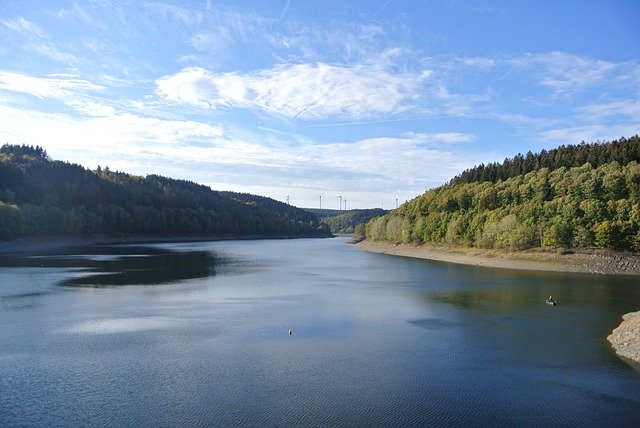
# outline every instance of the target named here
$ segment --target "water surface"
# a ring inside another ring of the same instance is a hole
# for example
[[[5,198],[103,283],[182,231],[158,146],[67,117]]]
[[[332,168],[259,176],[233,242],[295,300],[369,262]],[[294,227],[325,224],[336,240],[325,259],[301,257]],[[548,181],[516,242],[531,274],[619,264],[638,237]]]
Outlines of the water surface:
[[[640,419],[640,373],[617,358],[604,338],[620,321],[620,315],[640,307],[640,284],[632,278],[497,270],[402,258],[363,252],[338,239],[326,239],[220,242],[84,248],[57,254],[14,258],[1,256],[0,275],[0,425],[61,426],[213,426],[487,426],[635,426]],[[555,308],[543,303],[550,294],[560,302]]]

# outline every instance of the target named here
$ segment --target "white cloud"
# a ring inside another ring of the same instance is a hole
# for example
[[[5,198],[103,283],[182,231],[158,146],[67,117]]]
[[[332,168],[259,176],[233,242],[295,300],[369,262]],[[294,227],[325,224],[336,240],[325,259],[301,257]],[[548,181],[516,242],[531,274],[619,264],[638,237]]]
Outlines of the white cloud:
[[[71,63],[76,61],[77,59],[74,55],[60,50],[51,44],[45,44],[42,43],[30,45],[27,47],[43,55],[55,60],[67,63]]]
[[[214,73],[201,68],[187,68],[174,75],[163,77],[157,81],[158,91],[168,100],[204,107],[216,108],[225,106],[260,109],[269,113],[292,118],[315,120],[333,117],[360,118],[391,114],[403,111],[414,103],[424,82],[432,73],[427,70],[417,73],[393,73],[385,62],[349,66],[333,65],[325,63],[282,65],[248,74],[232,73]]]
[[[520,129],[525,130],[529,132],[533,129],[547,128],[559,125],[562,121],[558,119],[551,119],[539,117],[532,117],[521,113],[501,112],[493,112],[488,116],[505,123],[516,126]]]
[[[481,69],[489,69],[495,66],[498,62],[495,58],[482,57],[461,57],[456,59],[457,61],[468,67],[476,68]]]
[[[337,178],[331,186],[337,191],[343,188],[362,191],[369,189],[402,190],[420,193],[429,187],[441,184],[456,174],[476,163],[478,158],[449,146],[452,142],[470,142],[476,140],[474,135],[460,133],[409,133],[396,137],[384,137],[365,139],[347,143],[338,143],[310,146],[304,148],[305,161],[310,165],[322,165],[328,170],[334,169],[343,171],[344,175],[336,174]],[[349,154],[346,161],[345,153]]]
[[[0,89],[16,92],[25,93],[40,98],[46,98],[67,99],[75,96],[77,91],[104,91],[104,86],[94,84],[84,79],[48,77],[33,77],[5,71],[0,71]]]
[[[625,116],[629,119],[634,121],[640,124],[640,100],[635,100],[627,99],[598,104],[590,104],[577,109],[578,114],[586,120],[596,121],[615,116]]]
[[[600,124],[588,124],[577,126],[553,129],[540,132],[536,134],[537,140],[550,141],[553,145],[568,144],[577,144],[583,141],[587,142],[600,141],[610,141],[624,136],[627,137],[638,133],[638,128],[637,124],[633,123],[626,124],[622,123],[613,126]]]
[[[91,153],[90,157],[84,159],[84,164],[89,164],[88,159],[103,161],[129,154],[139,154],[146,151],[161,151],[166,147],[197,142],[206,144],[213,139],[223,135],[223,130],[219,127],[193,121],[164,120],[129,114],[113,114],[99,117],[77,118],[62,114],[52,114],[23,109],[18,109],[0,105],[0,116],[5,119],[0,134],[2,141],[17,144],[25,143],[43,146],[53,154],[58,154],[62,160],[78,161],[78,153]],[[102,113],[113,113],[103,106],[94,106],[95,110],[103,109]]]
[[[551,88],[557,96],[570,96],[584,89],[600,83],[607,78],[610,73],[617,68],[615,63],[587,58],[563,52],[555,51],[547,53],[529,55],[508,61],[514,66],[524,68],[533,68],[537,76],[539,84]]]
[[[45,34],[39,25],[22,17],[17,18],[12,20],[5,20],[1,21],[3,25],[15,31],[29,36],[34,35],[40,37],[44,37],[44,33]]]
[[[90,116],[100,117],[111,116],[115,115],[115,110],[114,108],[95,101],[71,100],[67,104],[72,107],[77,111],[83,114]]]
[[[480,95],[456,93],[451,93],[445,86],[437,85],[432,88],[433,96],[433,100],[438,102],[438,110],[449,116],[458,117],[466,117],[476,115],[481,111],[480,104],[489,100],[488,96],[484,95]]]

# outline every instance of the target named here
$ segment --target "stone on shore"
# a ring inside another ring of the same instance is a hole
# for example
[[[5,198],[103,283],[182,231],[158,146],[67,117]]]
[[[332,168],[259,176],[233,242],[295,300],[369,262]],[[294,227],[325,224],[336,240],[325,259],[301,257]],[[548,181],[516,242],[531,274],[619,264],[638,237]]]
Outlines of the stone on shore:
[[[633,312],[623,315],[623,321],[607,338],[612,345],[615,351],[618,355],[635,363],[640,364],[640,311],[636,312]]]

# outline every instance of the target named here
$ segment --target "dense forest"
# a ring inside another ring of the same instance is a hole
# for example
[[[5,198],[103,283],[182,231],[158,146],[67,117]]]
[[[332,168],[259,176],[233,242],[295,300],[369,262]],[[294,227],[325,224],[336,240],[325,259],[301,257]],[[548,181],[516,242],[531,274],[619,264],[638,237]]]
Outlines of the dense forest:
[[[0,240],[7,240],[28,236],[121,234],[160,235],[188,234],[193,235],[295,235],[330,236],[329,228],[308,212],[268,198],[245,194],[214,191],[208,187],[188,181],[172,179],[156,175],[142,177],[100,168],[93,172],[79,165],[50,159],[43,147],[5,145],[0,148]]]
[[[621,165],[626,165],[633,161],[640,162],[640,139],[637,135],[627,139],[623,138],[609,142],[597,142],[588,144],[584,142],[578,145],[559,146],[559,148],[534,154],[530,151],[525,155],[519,154],[511,159],[507,158],[501,163],[482,164],[465,171],[451,180],[450,184],[468,183],[489,181],[494,183],[500,180],[511,178],[544,168],[554,170],[562,167],[569,168],[589,163],[593,168],[597,168],[607,163],[616,162]]]
[[[387,215],[372,220],[366,224],[366,238],[401,243],[443,242],[475,247],[505,250],[522,250],[538,247],[566,249],[595,247],[619,250],[640,251],[640,138],[636,136],[605,143],[572,145],[536,154],[518,155],[500,164],[482,165],[464,172],[446,185],[430,190]]]

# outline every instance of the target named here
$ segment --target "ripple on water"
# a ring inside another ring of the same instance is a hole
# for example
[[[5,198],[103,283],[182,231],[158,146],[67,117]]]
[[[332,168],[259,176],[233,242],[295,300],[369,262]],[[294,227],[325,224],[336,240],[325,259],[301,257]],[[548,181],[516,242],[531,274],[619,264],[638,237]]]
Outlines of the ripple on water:
[[[63,329],[62,332],[70,333],[89,334],[111,334],[137,332],[158,329],[163,329],[172,326],[171,321],[167,319],[155,318],[148,318],[133,317],[129,318],[115,318],[79,323]]]

